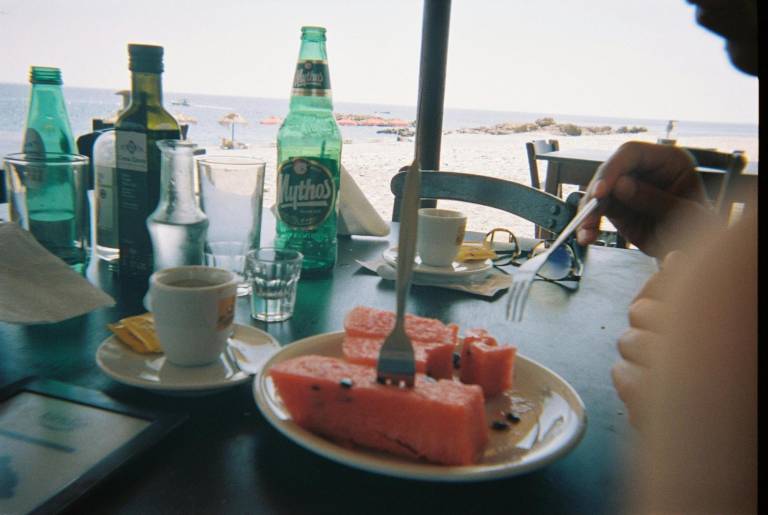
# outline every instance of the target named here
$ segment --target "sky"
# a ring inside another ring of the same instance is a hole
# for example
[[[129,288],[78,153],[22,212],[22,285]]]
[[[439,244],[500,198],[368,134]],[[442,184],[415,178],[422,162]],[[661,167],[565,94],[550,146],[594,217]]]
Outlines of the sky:
[[[416,105],[423,2],[410,0],[0,0],[0,34],[4,35],[0,58],[0,82],[26,83],[30,64],[61,67],[65,85],[118,89],[130,87],[126,47],[129,42],[158,44],[165,47],[165,92],[281,98],[288,97],[299,47],[301,25],[319,25],[327,28],[327,47],[334,99],[339,101],[402,105]],[[695,24],[694,8],[682,0],[452,0],[445,105],[452,108],[700,121],[758,123],[758,80],[733,69],[725,53],[723,39]]]

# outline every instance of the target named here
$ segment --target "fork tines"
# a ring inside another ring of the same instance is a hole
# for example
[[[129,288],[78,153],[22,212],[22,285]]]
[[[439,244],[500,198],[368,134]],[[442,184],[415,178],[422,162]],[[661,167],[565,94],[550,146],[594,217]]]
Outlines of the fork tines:
[[[380,384],[411,387],[414,385],[415,370],[414,353],[410,341],[405,342],[408,348],[403,347],[403,342],[390,340],[389,336],[382,346],[377,365],[377,380]]]

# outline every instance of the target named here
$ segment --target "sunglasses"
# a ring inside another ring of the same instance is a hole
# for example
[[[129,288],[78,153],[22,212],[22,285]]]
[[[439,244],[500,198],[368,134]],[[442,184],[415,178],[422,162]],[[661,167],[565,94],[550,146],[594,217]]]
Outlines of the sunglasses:
[[[555,250],[537,273],[537,279],[557,283],[568,288],[567,283],[576,283],[580,281],[583,268],[583,255],[584,249],[576,244],[572,238]],[[503,228],[497,228],[487,232],[483,239],[483,245],[493,249],[498,257],[493,260],[494,266],[499,267],[510,265],[519,266],[527,259],[531,258],[545,251],[550,247],[554,240],[545,240],[537,242],[528,252],[522,249],[517,238],[511,230]]]

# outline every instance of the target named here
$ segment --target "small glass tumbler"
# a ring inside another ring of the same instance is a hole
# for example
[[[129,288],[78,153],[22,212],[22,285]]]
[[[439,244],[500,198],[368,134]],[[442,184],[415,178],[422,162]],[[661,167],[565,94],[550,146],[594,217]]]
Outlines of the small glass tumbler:
[[[287,320],[293,315],[298,282],[300,277],[303,255],[295,250],[266,247],[250,251],[246,255],[246,278],[250,281],[252,289],[251,296],[251,315],[254,319],[266,322],[277,322]]]

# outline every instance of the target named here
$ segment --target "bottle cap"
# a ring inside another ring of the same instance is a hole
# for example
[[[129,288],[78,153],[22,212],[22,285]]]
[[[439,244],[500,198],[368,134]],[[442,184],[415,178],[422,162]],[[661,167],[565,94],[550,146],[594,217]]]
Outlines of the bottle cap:
[[[320,40],[325,40],[325,36],[326,30],[324,27],[316,26],[302,26],[301,30],[302,32],[302,37],[308,37],[312,39],[316,38]]]
[[[32,66],[30,69],[30,74],[29,79],[31,84],[39,84],[62,85],[61,72],[59,68],[51,67]]]
[[[132,44],[128,44],[129,58],[129,69],[134,72],[159,73],[163,73],[163,47],[154,45]]]

